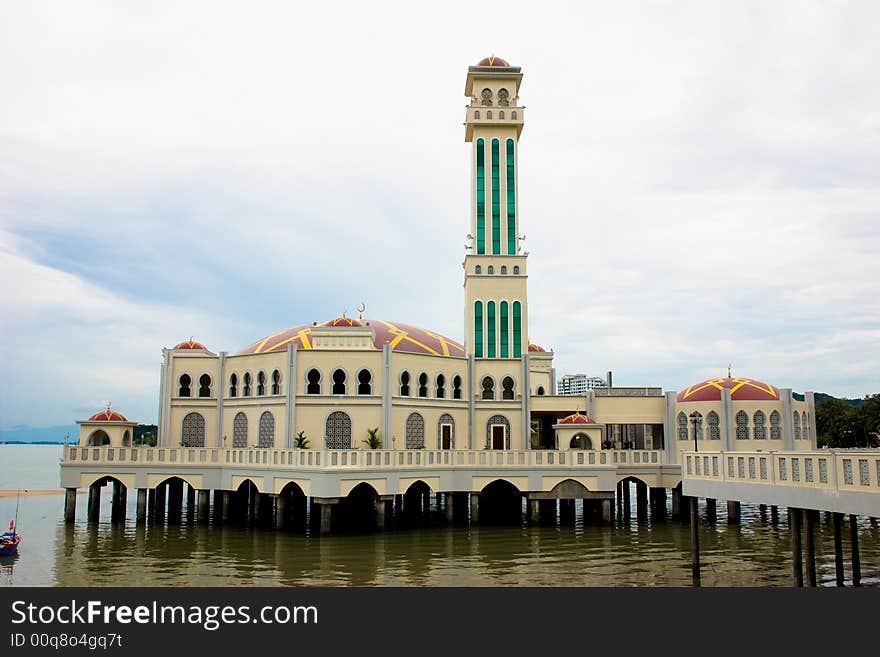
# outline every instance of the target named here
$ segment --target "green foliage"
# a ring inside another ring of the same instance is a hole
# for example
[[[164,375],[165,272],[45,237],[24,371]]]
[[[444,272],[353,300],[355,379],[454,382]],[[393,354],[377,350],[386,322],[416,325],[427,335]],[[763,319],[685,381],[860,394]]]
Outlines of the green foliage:
[[[382,440],[379,434],[379,430],[378,426],[373,428],[367,428],[368,437],[362,441],[369,449],[382,449]]]
[[[834,448],[873,447],[880,446],[880,394],[867,396],[856,405],[846,400],[823,396],[816,405],[816,427],[819,446]]]
[[[309,449],[310,445],[310,441],[306,436],[304,431],[299,431],[294,440],[294,444],[295,448],[302,449]]]

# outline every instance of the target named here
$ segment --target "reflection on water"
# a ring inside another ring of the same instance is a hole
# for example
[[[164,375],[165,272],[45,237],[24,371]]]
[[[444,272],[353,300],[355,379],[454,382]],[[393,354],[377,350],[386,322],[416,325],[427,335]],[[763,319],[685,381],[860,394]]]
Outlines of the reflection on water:
[[[123,586],[189,585],[202,586],[340,585],[459,586],[691,586],[688,526],[675,522],[620,525],[614,528],[583,526],[579,518],[574,526],[520,527],[431,528],[310,538],[300,535],[231,527],[195,526],[136,526],[132,520],[122,527],[105,522],[91,526],[82,520],[67,526],[62,521],[63,496],[24,498],[20,525],[24,540],[19,557],[0,564],[0,580],[4,585]],[[757,507],[742,505],[742,524],[728,526],[720,503],[717,524],[701,523],[703,586],[789,586],[791,579],[790,549],[785,510],[778,525],[760,519]],[[880,528],[865,518],[860,525],[863,584],[880,586]],[[832,525],[823,516],[816,534],[817,572],[822,584],[834,585]],[[0,501],[0,519],[15,509],[8,499]],[[844,541],[849,582],[849,543]],[[128,518],[134,518],[134,506],[130,500]],[[101,518],[109,518],[109,506],[105,506]]]

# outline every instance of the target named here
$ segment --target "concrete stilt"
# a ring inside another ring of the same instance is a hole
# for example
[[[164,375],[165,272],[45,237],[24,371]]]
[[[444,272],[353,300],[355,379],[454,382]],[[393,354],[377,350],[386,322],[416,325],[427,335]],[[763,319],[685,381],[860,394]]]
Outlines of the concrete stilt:
[[[766,523],[767,517],[767,505],[763,504],[759,504],[759,514],[761,523]]]
[[[275,509],[274,526],[276,530],[283,530],[287,527],[289,512],[288,503],[289,499],[289,495],[285,493],[281,493],[276,496],[275,503]]]
[[[197,522],[200,524],[207,524],[209,512],[209,503],[210,491],[206,489],[202,490],[198,490],[197,513]]]
[[[793,576],[793,586],[798,587],[803,587],[802,551],[801,546],[801,514],[799,509],[789,508],[789,525],[791,537],[792,560]]]
[[[559,499],[560,517],[560,524],[570,525],[574,525],[575,521],[575,499]]]
[[[658,521],[665,520],[666,516],[666,502],[667,496],[665,488],[654,487],[650,489],[650,493],[652,505],[652,513],[654,520]]]
[[[141,488],[137,490],[136,525],[144,525],[146,521],[147,489]]]
[[[814,533],[814,515],[812,510],[803,509],[803,524],[805,532],[806,554],[806,564],[807,586],[812,587],[816,587],[816,571],[815,556]]]
[[[692,568],[692,581],[694,586],[700,586],[701,580],[701,576],[699,546],[699,528],[698,505],[698,498],[692,496],[689,501],[690,503],[690,522],[691,546]]]
[[[740,522],[741,510],[741,504],[739,501],[727,500],[727,520],[728,524],[737,524]]]
[[[114,480],[112,488],[111,509],[111,522],[125,522],[127,499],[127,488],[120,482]]]
[[[602,523],[605,525],[614,525],[614,507],[611,499],[606,498],[601,500],[601,511]],[[664,506],[664,511],[663,515],[665,516],[665,503]]]
[[[779,524],[779,518],[778,507],[772,504],[771,509],[771,523],[775,525]]]
[[[453,493],[445,493],[445,516],[447,523],[452,524],[454,520],[454,497]]]
[[[470,524],[475,525],[479,524],[479,493],[470,493]]]
[[[332,505],[328,504],[319,504],[320,510],[320,526],[319,530],[321,535],[326,535],[331,532],[332,512]]]
[[[147,521],[151,523],[155,522],[156,508],[156,489],[152,488],[147,490]]]
[[[529,517],[529,522],[535,525],[539,524],[541,520],[540,505],[540,501],[536,499],[531,499],[528,501]]]
[[[681,507],[682,495],[680,486],[672,489],[672,519],[681,519],[682,516],[681,511]]]
[[[382,497],[379,497],[376,501],[376,514],[375,519],[377,530],[384,530],[386,526],[388,501]]]
[[[229,522],[231,517],[231,508],[233,501],[234,491],[221,491],[222,498],[221,501],[221,521],[224,525]]]
[[[630,482],[628,481],[621,482],[622,488],[622,510],[623,514],[622,516],[624,521],[629,521],[631,513],[630,490]]]
[[[75,519],[76,506],[77,488],[66,488],[65,494],[64,513],[65,523],[73,523]]]
[[[191,485],[187,484],[187,523],[192,524],[196,516],[196,490]]]
[[[852,563],[852,582],[854,587],[861,586],[861,574],[858,531],[857,516],[852,513],[849,518],[850,526],[850,536]]]
[[[708,522],[713,523],[717,521],[717,503],[716,499],[712,498],[706,498],[706,517]]]
[[[162,483],[155,490],[155,522],[158,524],[164,524],[166,519],[166,502],[168,491],[168,483]]]
[[[94,483],[89,488],[89,493],[87,513],[88,522],[99,522],[100,508],[101,486],[99,483]]]
[[[646,520],[648,516],[648,489],[647,485],[637,481],[636,486],[636,496],[637,516],[638,520]]]
[[[168,483],[168,520],[169,524],[180,524],[182,520],[183,496],[183,480],[174,480]]]
[[[844,564],[842,540],[843,513],[833,513],[832,516],[834,543],[835,571],[836,579],[836,585],[840,587],[844,586]]]

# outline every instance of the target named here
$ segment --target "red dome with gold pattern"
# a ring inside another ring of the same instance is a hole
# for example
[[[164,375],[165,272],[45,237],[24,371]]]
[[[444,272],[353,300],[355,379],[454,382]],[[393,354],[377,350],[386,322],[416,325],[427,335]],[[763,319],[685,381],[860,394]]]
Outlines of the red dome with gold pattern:
[[[176,345],[173,349],[180,350],[207,350],[207,348],[202,344],[196,341],[195,342],[191,336],[189,339],[181,342]]]
[[[476,65],[482,67],[508,67],[510,66],[508,62],[502,58],[497,57],[493,56],[487,57],[482,60]]]
[[[373,335],[375,349],[381,349],[388,343],[393,351],[441,356],[464,357],[466,352],[461,344],[442,335],[425,329],[401,323],[375,319],[349,320],[358,325],[371,328]],[[313,330],[333,326],[332,322],[339,320],[330,320],[286,329],[257,341],[239,351],[237,355],[244,355],[284,351],[290,343],[298,350],[312,350],[311,334]]]
[[[528,345],[528,351],[531,352],[545,352],[546,350],[542,347],[536,344],[532,343]]]
[[[338,327],[361,327],[362,325],[361,321],[354,319],[346,317],[344,316],[334,319],[327,323],[327,326]]]
[[[127,418],[121,414],[110,409],[109,404],[106,409],[95,414],[88,419],[89,422],[128,422]]]
[[[579,413],[579,411],[574,414],[572,414],[562,419],[558,424],[563,425],[576,425],[597,424],[594,420],[585,415]]]
[[[727,376],[703,381],[692,385],[677,394],[677,402],[720,401],[722,389],[728,389],[731,393],[731,399],[737,401],[779,401],[779,389],[769,384],[744,377],[733,377]]]

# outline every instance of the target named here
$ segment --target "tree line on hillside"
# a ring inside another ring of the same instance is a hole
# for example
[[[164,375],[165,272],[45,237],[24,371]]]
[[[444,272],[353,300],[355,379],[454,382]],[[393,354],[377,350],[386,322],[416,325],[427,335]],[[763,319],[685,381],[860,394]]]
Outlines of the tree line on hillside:
[[[820,447],[839,448],[872,447],[880,447],[880,394],[867,395],[863,400],[846,400],[823,395],[816,403],[816,420],[817,442]]]

